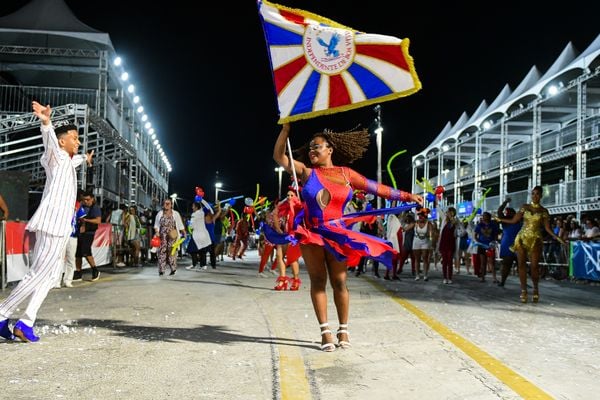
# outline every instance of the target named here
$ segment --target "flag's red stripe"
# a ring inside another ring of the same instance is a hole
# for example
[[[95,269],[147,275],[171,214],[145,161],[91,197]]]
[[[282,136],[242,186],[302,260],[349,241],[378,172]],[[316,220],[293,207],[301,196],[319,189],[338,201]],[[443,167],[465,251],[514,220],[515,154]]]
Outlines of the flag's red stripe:
[[[350,104],[350,97],[346,86],[341,76],[342,75],[334,75],[330,77],[330,86],[329,107],[332,108]]]
[[[356,49],[357,53],[384,60],[397,66],[398,67],[408,71],[410,70],[409,66],[399,45],[383,45],[361,44],[357,44]]]
[[[279,10],[280,15],[284,17],[286,19],[296,24],[305,25],[305,20],[303,16],[284,10],[280,9]]]
[[[277,95],[279,95],[281,91],[287,85],[290,80],[294,78],[299,71],[306,65],[306,61],[305,57],[301,56],[295,60],[281,67],[274,71],[274,79]]]

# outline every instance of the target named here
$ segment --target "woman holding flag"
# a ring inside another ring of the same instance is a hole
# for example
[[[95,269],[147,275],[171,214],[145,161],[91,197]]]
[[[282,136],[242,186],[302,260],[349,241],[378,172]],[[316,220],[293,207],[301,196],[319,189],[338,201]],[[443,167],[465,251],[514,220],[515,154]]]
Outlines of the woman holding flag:
[[[298,150],[299,157],[297,161],[286,155],[286,145],[290,130],[290,123],[284,123],[274,146],[273,159],[289,173],[296,176],[303,186],[302,195],[304,206],[304,223],[295,228],[295,236],[299,241],[311,284],[311,299],[321,330],[321,350],[330,352],[336,349],[328,322],[326,286],[328,277],[332,285],[339,323],[337,334],[338,346],[345,348],[350,347],[348,331],[349,303],[349,293],[346,285],[347,263],[354,262],[363,255],[379,261],[391,267],[394,251],[389,242],[349,229],[348,224],[367,217],[343,217],[345,206],[352,198],[353,190],[362,190],[387,199],[393,200],[423,202],[422,196],[398,190],[367,179],[350,168],[337,165],[348,164],[361,157],[366,150],[369,143],[367,130],[342,133],[326,132],[315,134],[310,142]]]

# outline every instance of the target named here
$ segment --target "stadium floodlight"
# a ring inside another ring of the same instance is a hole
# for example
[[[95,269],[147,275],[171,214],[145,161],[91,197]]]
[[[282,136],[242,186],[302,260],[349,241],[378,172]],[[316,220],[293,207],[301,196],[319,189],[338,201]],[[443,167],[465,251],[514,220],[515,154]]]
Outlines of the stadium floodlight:
[[[146,122],[144,126],[147,130],[151,128],[151,126],[152,126],[150,122]]]
[[[138,113],[142,113],[144,111],[144,107],[143,106],[139,106],[137,109],[137,110]]]
[[[122,60],[121,57],[118,56],[114,59],[113,64],[116,66],[120,66],[122,64]]]
[[[156,139],[156,134],[152,134],[151,138],[152,140]]]
[[[547,93],[548,93],[549,96],[553,96],[557,94],[558,93],[558,89],[555,85],[551,85],[548,89]]]
[[[148,134],[152,135],[152,133],[153,135],[155,131],[154,128],[150,128],[148,131]]]
[[[144,123],[146,121],[148,120],[148,116],[145,114],[144,114],[141,119]]]
[[[129,78],[129,74],[127,72],[123,72],[121,75],[121,80],[123,81],[127,81]]]
[[[129,93],[133,93],[135,89],[135,86],[132,84],[130,84],[127,89]]]
[[[139,103],[140,99],[140,97],[136,95],[135,97],[134,95],[133,102],[135,104]]]
[[[490,121],[486,121],[483,123],[483,127],[485,131],[486,130],[490,128],[491,126],[491,125]]]

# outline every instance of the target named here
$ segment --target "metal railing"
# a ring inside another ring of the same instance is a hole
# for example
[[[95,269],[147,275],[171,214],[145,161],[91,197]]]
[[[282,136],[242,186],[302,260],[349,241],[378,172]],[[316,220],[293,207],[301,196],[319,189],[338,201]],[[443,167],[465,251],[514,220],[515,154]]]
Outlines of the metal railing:
[[[68,104],[86,104],[95,111],[97,94],[97,90],[91,89],[64,88],[58,87],[21,86],[11,85],[0,85],[0,110],[6,114],[31,112],[31,101],[35,100],[43,104],[49,104],[53,106]]]

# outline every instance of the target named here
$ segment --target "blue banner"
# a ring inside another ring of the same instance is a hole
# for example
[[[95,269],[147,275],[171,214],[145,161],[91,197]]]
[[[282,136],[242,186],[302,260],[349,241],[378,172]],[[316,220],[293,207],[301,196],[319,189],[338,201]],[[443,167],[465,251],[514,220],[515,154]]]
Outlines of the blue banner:
[[[577,241],[575,242],[571,242],[571,246],[570,275],[576,278],[600,281],[600,243],[592,242]]]

